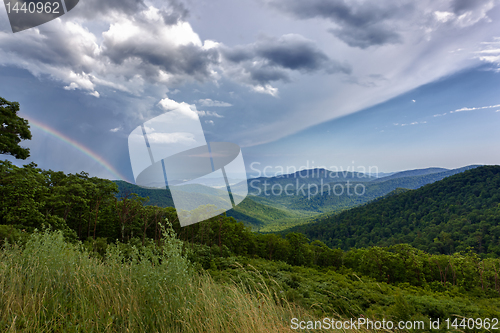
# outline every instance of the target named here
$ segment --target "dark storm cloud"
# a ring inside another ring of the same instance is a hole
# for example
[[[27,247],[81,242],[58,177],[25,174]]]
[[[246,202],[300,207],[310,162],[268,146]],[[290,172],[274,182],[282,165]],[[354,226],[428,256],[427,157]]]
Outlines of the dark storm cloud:
[[[490,0],[454,0],[452,3],[452,9],[455,14],[460,15],[468,11],[470,11],[482,6],[486,5],[492,1]]]
[[[293,70],[314,71],[322,68],[325,64],[329,62],[329,58],[322,52],[310,41],[302,39],[282,39],[271,39],[258,43],[255,48],[256,55],[268,60],[269,64]]]
[[[223,54],[226,59],[232,62],[236,63],[240,63],[251,59],[255,56],[254,51],[252,47],[246,46],[235,46],[237,47],[229,48],[223,48]]]
[[[266,85],[273,81],[278,81],[289,82],[290,78],[286,70],[298,71],[304,73],[310,73],[322,70],[330,74],[338,72],[349,73],[350,67],[331,59],[317,47],[315,43],[298,35],[286,35],[279,38],[264,38],[255,43],[243,46],[239,46],[232,48],[222,47],[221,52],[224,58],[230,62],[239,65],[252,82],[261,85]]]
[[[153,39],[150,43],[131,38],[118,41],[105,38],[103,42],[103,50],[102,55],[108,57],[115,65],[122,65],[128,60],[140,59],[140,67],[143,71],[145,77],[155,80],[159,74],[158,68],[169,74],[190,76],[200,81],[202,81],[210,76],[210,71],[209,67],[218,63],[218,52],[214,49],[204,49],[201,47],[193,44],[181,45],[173,47],[168,45],[158,46]]]
[[[246,69],[250,74],[252,81],[257,83],[261,85],[264,85],[274,81],[278,81],[289,82],[290,78],[286,72],[282,70],[274,68],[258,67],[247,67]]]
[[[322,18],[327,19],[335,23],[339,27],[329,30],[334,35],[349,45],[355,47],[365,48],[374,45],[394,44],[402,42],[402,37],[395,31],[392,21],[411,11],[413,7],[411,4],[396,4],[385,1],[373,2],[350,2],[342,0],[314,0],[310,1],[294,0],[270,0],[271,5],[300,19]]]
[[[356,27],[332,29],[328,31],[352,47],[358,47],[364,49],[373,45],[394,44],[403,42],[401,36],[397,33],[387,28],[375,25],[369,28],[363,27]]]

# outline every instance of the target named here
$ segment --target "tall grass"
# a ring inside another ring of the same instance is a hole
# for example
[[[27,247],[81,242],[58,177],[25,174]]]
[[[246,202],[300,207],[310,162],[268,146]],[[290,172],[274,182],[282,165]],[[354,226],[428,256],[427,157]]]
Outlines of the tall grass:
[[[150,248],[135,249],[125,255],[119,246],[109,246],[104,259],[95,258],[85,251],[82,246],[66,243],[59,232],[36,233],[30,236],[26,244],[22,247],[6,244],[0,253],[0,330],[10,332],[290,332],[290,322],[293,317],[304,319],[311,318],[306,311],[284,301],[267,285],[256,282],[252,286],[247,283],[216,284],[210,276],[194,273],[183,255],[181,242],[169,230],[162,253]]]

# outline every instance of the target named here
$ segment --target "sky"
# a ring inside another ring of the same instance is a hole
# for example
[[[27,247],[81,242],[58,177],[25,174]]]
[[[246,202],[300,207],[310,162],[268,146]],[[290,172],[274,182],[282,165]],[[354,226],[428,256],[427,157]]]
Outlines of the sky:
[[[20,115],[30,121],[33,139],[21,144],[30,148],[31,156],[26,162],[3,156],[19,165],[34,161],[39,167],[71,173],[84,171],[93,176],[134,182],[127,137],[139,126],[173,108],[188,109],[198,114],[207,142],[231,142],[240,145],[248,174],[260,173],[266,167],[271,175],[282,170],[304,167],[353,168],[358,172],[371,167],[383,172],[432,167],[455,168],[473,164],[500,164],[500,93],[500,0],[349,1],[337,0],[180,0],[158,1],[136,0],[81,0],[73,10],[45,24],[12,34],[5,7],[0,6],[0,96],[21,105]]]

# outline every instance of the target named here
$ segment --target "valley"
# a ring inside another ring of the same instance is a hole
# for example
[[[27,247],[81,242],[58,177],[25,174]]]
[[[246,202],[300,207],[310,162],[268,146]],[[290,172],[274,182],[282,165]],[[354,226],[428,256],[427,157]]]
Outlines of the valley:
[[[292,174],[272,177],[261,177],[247,180],[249,195],[238,206],[227,211],[226,215],[232,217],[259,232],[276,232],[299,225],[308,224],[396,192],[406,189],[415,189],[479,166],[475,165],[450,170],[441,168],[432,168],[411,170],[393,173],[388,176],[379,178],[360,173],[345,171],[331,171],[324,169],[315,169],[298,171]],[[127,193],[136,193],[140,196],[150,198],[145,204],[163,207],[174,207],[171,192],[157,189],[146,189],[121,181],[115,181],[119,189],[119,196],[123,196]],[[198,196],[206,202],[212,200],[202,194],[200,189],[194,197]],[[242,183],[236,185],[236,190],[242,187]],[[216,191],[216,189],[207,188],[207,191]]]

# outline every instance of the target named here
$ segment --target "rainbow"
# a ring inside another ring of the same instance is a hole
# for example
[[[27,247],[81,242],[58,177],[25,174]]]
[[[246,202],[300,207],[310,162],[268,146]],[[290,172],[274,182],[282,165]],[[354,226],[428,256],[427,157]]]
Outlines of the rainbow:
[[[54,129],[30,117],[23,115],[22,117],[29,121],[29,125],[41,130],[46,133],[66,143],[80,151],[94,160],[104,167],[108,171],[117,179],[122,180],[129,182],[126,177],[121,174],[103,158],[86,147],[65,135]]]

